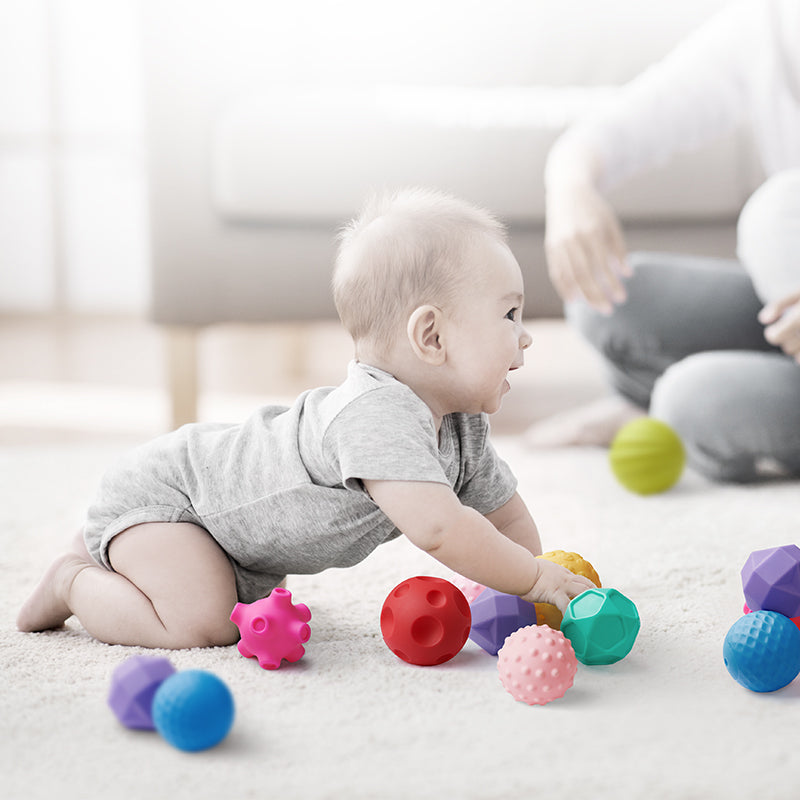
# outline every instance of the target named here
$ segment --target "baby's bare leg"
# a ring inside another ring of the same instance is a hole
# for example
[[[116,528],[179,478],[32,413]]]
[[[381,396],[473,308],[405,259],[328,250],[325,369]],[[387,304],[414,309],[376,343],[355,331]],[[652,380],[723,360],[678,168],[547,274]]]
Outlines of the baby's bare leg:
[[[61,627],[73,613],[68,604],[67,599],[69,588],[79,572],[96,565],[72,551],[56,559],[50,566],[30,596],[19,611],[17,618],[17,627],[22,632],[37,632]]]
[[[85,541],[83,528],[77,532],[72,541],[70,551],[80,556],[91,563],[95,563],[89,553]]]
[[[172,649],[233,644],[238,639],[238,631],[228,618],[236,601],[235,579],[232,568],[223,551],[204,529],[188,523],[149,523],[136,526],[115,537],[110,545],[109,558],[116,572],[111,572],[74,554],[65,555],[50,568],[48,593],[39,610],[40,625],[24,625],[22,611],[18,623],[22,630],[40,630],[61,624],[71,612],[75,614],[89,633],[107,643]],[[47,620],[56,624],[41,626]],[[49,617],[44,606],[50,604]]]
[[[26,632],[42,631],[60,627],[72,614],[64,599],[66,591],[77,573],[86,567],[96,565],[86,549],[82,528],[73,537],[68,553],[61,556],[52,563],[18,614],[17,623],[19,630]]]

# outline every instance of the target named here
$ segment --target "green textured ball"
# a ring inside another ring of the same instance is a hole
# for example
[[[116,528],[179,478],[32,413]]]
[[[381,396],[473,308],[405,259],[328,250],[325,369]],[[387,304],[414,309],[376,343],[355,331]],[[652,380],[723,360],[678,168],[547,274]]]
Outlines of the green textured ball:
[[[588,665],[609,665],[622,659],[630,652],[640,630],[640,618],[635,604],[618,590],[611,588],[598,588],[585,591],[570,602],[561,624],[561,631],[570,640],[577,658],[581,663]]]
[[[649,417],[642,417],[626,424],[617,434],[612,443],[609,454],[610,467],[614,475],[625,488],[638,494],[647,495],[665,491],[673,486],[680,478],[685,464],[685,452],[680,437],[669,425]]]

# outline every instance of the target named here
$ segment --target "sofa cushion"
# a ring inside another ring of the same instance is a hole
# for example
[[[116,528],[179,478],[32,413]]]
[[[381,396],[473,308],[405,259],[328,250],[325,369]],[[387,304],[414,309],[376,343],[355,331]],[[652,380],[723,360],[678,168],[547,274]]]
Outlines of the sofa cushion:
[[[354,215],[369,190],[413,184],[435,186],[484,204],[511,222],[542,222],[544,207],[541,178],[548,149],[568,123],[614,96],[614,86],[518,87],[471,87],[381,86],[349,89],[281,87],[237,97],[222,108],[213,128],[212,169],[213,202],[218,213],[227,221],[269,223],[326,222]],[[748,158],[746,139],[738,133],[696,153],[681,155],[666,166],[620,188],[613,199],[624,220],[717,218],[737,213],[749,190],[739,165]],[[703,184],[697,187],[696,174],[704,174]]]

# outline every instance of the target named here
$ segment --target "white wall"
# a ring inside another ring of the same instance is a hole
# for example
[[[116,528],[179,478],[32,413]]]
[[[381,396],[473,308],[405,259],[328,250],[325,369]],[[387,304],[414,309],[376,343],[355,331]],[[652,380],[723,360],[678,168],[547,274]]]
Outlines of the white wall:
[[[148,289],[147,241],[139,52],[139,12],[137,0],[0,0],[0,312],[45,312],[52,311],[140,313],[145,309]]]
[[[140,0],[0,0],[0,312],[36,312],[143,313],[148,303],[149,279],[140,59]],[[256,44],[276,61],[274,82],[343,81],[349,61],[340,54],[358,50],[356,75],[388,81],[423,80],[430,69],[441,77],[475,71],[475,85],[481,85],[480,41],[485,32],[474,20],[489,18],[495,35],[518,44],[498,67],[502,76],[531,84],[531,75],[546,76],[561,56],[554,50],[559,24],[575,24],[583,36],[598,36],[609,54],[604,71],[594,70],[595,81],[614,82],[620,70],[636,71],[636,59],[614,57],[635,44],[626,33],[625,19],[634,12],[656,20],[656,28],[678,33],[694,24],[684,12],[699,0],[664,0],[651,6],[627,0],[551,0],[554,5],[476,0],[447,3],[413,0],[414,15],[406,5],[375,0],[305,0],[301,11],[288,0],[255,0],[243,6],[267,21],[267,37]],[[431,42],[422,52],[408,44],[421,30],[416,21],[434,13],[456,28],[468,30],[467,11],[476,45],[453,53]],[[210,30],[208,45],[247,67],[248,50]],[[224,0],[190,0],[166,3],[164,12],[192,14],[197,2],[227,9]],[[309,59],[295,58],[296,73],[286,76],[280,69],[296,51],[310,54]],[[575,6],[575,14],[540,11],[567,1]],[[729,0],[701,0],[704,15]],[[392,35],[365,37],[364,32],[379,24]],[[644,65],[653,55],[648,46],[640,44],[638,56]],[[337,20],[339,36],[330,35]],[[465,10],[452,15],[452,6]]]

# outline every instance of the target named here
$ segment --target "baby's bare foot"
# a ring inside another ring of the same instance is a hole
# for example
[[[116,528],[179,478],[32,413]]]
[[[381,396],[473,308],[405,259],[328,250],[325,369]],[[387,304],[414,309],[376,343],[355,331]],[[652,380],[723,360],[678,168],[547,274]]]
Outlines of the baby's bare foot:
[[[54,561],[20,611],[17,618],[17,627],[22,632],[37,632],[61,627],[72,613],[66,602],[69,590],[76,575],[85,568],[92,566],[92,563],[73,553],[67,553]]]

